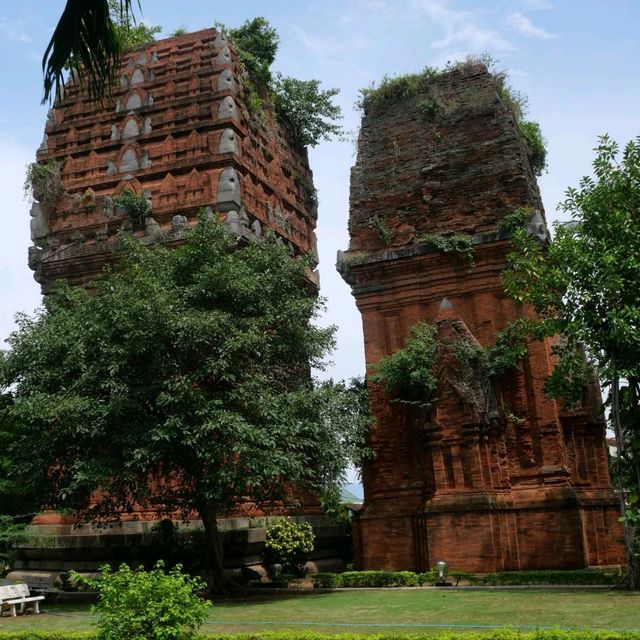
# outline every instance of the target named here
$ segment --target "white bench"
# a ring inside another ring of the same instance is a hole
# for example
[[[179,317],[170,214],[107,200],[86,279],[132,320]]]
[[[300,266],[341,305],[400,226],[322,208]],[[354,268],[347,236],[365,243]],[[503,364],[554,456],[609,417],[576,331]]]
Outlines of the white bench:
[[[45,596],[31,596],[27,584],[0,585],[0,617],[5,610],[9,610],[12,616],[16,617],[17,613],[16,607],[20,604],[20,614],[25,613],[27,606],[32,607],[35,614],[40,614],[39,605],[40,601],[44,600]]]

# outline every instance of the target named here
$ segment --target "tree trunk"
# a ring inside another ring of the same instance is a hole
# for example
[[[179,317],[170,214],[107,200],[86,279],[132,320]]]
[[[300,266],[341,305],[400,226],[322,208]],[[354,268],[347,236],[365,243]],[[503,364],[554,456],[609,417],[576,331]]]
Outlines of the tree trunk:
[[[205,569],[203,577],[211,593],[221,593],[224,589],[223,560],[223,539],[218,527],[215,509],[212,508],[208,505],[204,505],[198,510],[203,523],[205,538]]]
[[[611,354],[610,359],[612,371],[611,390],[611,419],[614,430],[617,450],[616,469],[616,487],[620,503],[620,507],[624,530],[624,536],[627,565],[627,574],[626,579],[628,587],[633,590],[640,588],[640,575],[637,559],[634,552],[635,532],[635,527],[627,518],[627,510],[625,498],[622,468],[625,452],[625,443],[620,414],[619,374],[617,368],[617,362],[615,354]]]

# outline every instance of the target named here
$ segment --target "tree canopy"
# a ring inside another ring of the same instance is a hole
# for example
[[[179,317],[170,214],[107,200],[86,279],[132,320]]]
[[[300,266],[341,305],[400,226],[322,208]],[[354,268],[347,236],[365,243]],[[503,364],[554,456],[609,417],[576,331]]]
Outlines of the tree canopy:
[[[570,223],[556,223],[554,238],[548,247],[541,246],[521,228],[514,231],[513,240],[516,250],[510,257],[511,267],[506,274],[507,291],[518,300],[531,304],[540,316],[547,335],[561,334],[565,338],[556,348],[557,364],[546,386],[549,394],[570,404],[580,399],[588,374],[587,363],[596,370],[609,393],[610,423],[616,437],[618,457],[614,464],[626,532],[630,584],[636,587],[640,584],[637,567],[638,541],[636,535],[640,517],[640,138],[627,144],[621,154],[618,144],[605,135],[600,137],[593,166],[595,177],[584,177],[577,188],[569,188],[561,208],[572,216]]]
[[[322,359],[333,344],[333,329],[316,327],[312,322],[323,303],[309,291],[306,278],[309,261],[290,257],[285,247],[271,236],[239,248],[218,222],[202,218],[182,247],[144,247],[134,240],[125,241],[121,265],[94,285],[99,295],[62,285],[47,298],[46,308],[34,317],[20,316],[18,330],[9,337],[10,350],[0,355],[0,383],[5,399],[4,418],[18,425],[10,448],[11,474],[33,493],[44,492],[44,504],[52,508],[72,508],[88,519],[113,519],[142,505],[173,514],[199,514],[205,526],[210,584],[217,589],[221,586],[222,548],[215,517],[231,514],[247,500],[268,506],[279,500],[292,501],[305,489],[321,490],[341,479],[350,460],[359,455],[366,419],[348,406],[351,400],[344,385],[312,384],[309,367],[322,365]]]

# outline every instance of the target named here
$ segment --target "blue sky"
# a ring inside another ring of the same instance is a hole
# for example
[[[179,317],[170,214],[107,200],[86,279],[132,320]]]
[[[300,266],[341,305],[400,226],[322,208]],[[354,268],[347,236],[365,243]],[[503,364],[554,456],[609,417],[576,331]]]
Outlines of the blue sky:
[[[339,87],[345,128],[356,133],[360,116],[353,106],[360,89],[388,74],[411,72],[486,51],[499,61],[497,67],[509,71],[513,86],[530,96],[530,117],[539,121],[549,146],[549,171],[539,180],[548,219],[556,218],[555,208],[567,188],[589,173],[597,136],[606,132],[622,143],[640,135],[640,0],[579,1],[575,0],[346,0],[213,3],[209,0],[142,0],[145,22],[163,25],[165,35],[181,25],[192,31],[211,26],[216,20],[235,27],[253,16],[263,15],[280,31],[281,45],[274,68],[290,76],[320,79],[325,87]],[[15,312],[30,311],[40,303],[39,288],[26,264],[29,241],[29,204],[21,197],[25,165],[33,160],[43,132],[47,107],[41,107],[41,57],[63,7],[63,0],[26,0],[19,2],[0,1],[0,172],[3,188],[0,203],[0,341],[12,331]],[[334,270],[336,250],[347,248],[349,170],[355,160],[355,145],[349,141],[325,143],[310,151],[310,159],[320,200],[318,228],[322,293],[327,299],[328,310],[323,322],[339,325],[338,346],[327,374],[339,378],[363,374],[364,364],[360,318],[348,290]]]

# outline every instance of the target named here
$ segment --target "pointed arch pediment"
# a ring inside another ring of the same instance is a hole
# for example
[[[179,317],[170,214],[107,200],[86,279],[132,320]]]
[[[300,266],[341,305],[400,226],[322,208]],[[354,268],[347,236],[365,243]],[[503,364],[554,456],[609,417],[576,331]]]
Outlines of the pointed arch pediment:
[[[128,96],[125,103],[125,111],[131,111],[136,110],[141,108],[144,102],[144,97],[142,92],[138,90],[133,90]]]
[[[122,129],[122,139],[124,140],[137,138],[140,134],[141,130],[141,121],[137,116],[133,115],[129,115],[126,119],[124,125]]]
[[[133,145],[128,145],[122,149],[119,159],[118,164],[120,174],[121,173],[126,173],[140,169],[140,160],[137,152]]]
[[[161,185],[161,193],[165,194],[175,192],[177,188],[177,184],[175,178],[169,171],[166,175]]]
[[[131,178],[129,179],[121,181],[116,188],[115,195],[121,195],[126,189],[132,192],[136,195],[142,195],[143,190],[140,182],[135,178]]]

